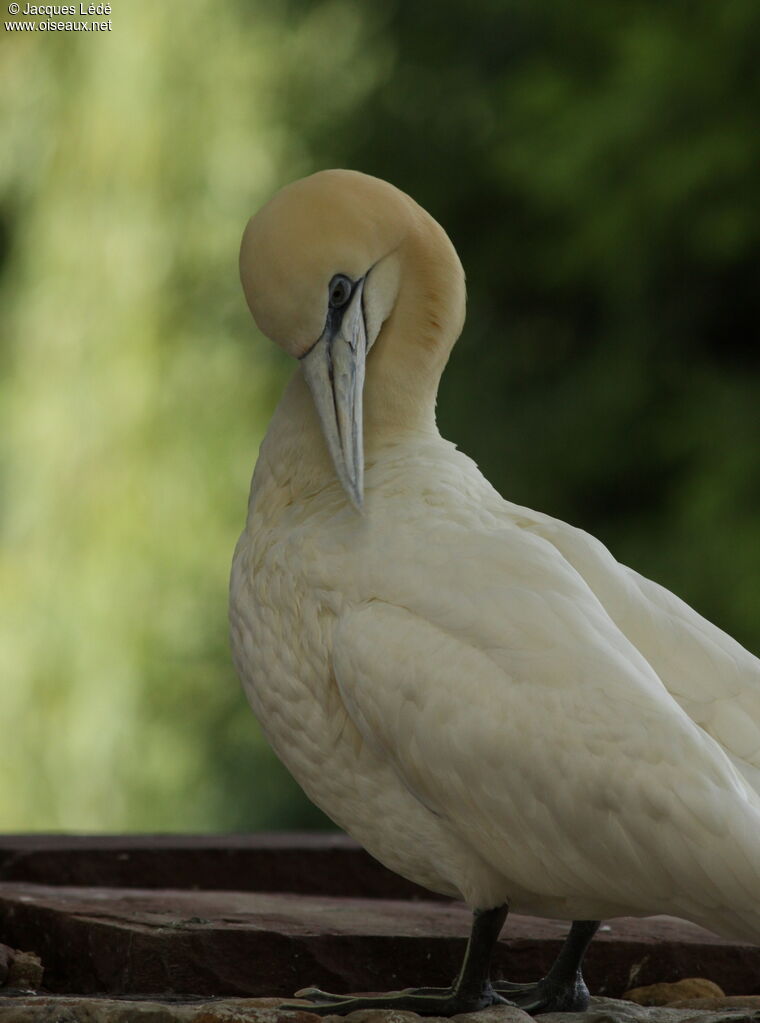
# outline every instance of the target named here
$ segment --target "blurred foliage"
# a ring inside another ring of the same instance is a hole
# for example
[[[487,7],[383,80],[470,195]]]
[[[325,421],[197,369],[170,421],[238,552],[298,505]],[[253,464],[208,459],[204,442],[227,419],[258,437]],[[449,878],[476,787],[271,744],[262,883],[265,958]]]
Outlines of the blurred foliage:
[[[599,535],[621,559],[669,586],[756,651],[760,648],[759,296],[760,8],[754,0],[569,4],[566,0],[470,0],[466,3],[358,5],[347,0],[116,2],[108,35],[2,33],[0,56],[3,144],[0,150],[0,487],[1,829],[225,829],[323,823],[269,753],[235,680],[226,644],[226,579],[257,445],[290,366],[253,332],[237,283],[236,246],[247,216],[281,184],[323,166],[352,166],[389,179],[411,194],[446,226],[468,270],[470,313],[440,393],[439,423],[509,498],[565,518]]]

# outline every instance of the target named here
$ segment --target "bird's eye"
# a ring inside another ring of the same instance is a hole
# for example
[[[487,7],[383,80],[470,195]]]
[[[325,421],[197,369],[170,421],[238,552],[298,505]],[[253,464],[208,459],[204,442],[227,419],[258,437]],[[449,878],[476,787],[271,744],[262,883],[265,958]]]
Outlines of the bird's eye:
[[[331,280],[329,291],[329,304],[331,308],[339,308],[345,305],[351,296],[352,288],[352,282],[348,277],[338,274]]]

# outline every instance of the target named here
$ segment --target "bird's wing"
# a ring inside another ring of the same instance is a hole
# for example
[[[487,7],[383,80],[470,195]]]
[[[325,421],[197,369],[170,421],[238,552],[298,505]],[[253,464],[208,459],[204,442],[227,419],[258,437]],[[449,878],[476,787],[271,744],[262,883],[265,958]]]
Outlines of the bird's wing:
[[[366,597],[340,616],[334,636],[333,669],[347,709],[363,735],[391,762],[404,785],[489,863],[521,889],[576,906],[616,906],[635,912],[672,912],[731,930],[731,924],[716,919],[717,906],[737,911],[752,902],[760,885],[760,803],[717,744],[695,725],[665,689],[653,669],[617,627],[578,572],[547,541],[518,529],[476,533],[462,529],[433,528],[423,548],[403,550],[403,536],[390,539],[376,565],[365,565]],[[760,915],[755,907],[744,931],[760,937]]]
[[[556,520],[522,509],[525,528],[549,541],[578,572],[598,598],[614,622],[651,665],[674,698],[690,717],[723,747],[755,789],[760,793],[760,660],[664,587],[619,564],[601,542],[583,531]]]

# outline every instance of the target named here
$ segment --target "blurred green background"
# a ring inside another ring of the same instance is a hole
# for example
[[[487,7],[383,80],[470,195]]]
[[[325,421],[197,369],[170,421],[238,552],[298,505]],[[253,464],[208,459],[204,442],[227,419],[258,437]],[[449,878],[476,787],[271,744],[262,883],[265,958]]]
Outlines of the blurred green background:
[[[349,166],[387,178],[414,196],[446,226],[463,259],[469,282],[469,319],[441,388],[439,423],[510,499],[558,515],[599,535],[619,558],[672,588],[755,651],[760,651],[760,280],[759,4],[754,0],[571,3],[566,0],[439,0],[434,4],[225,0],[114,0],[110,34],[2,33],[0,184],[0,531],[0,830],[221,830],[325,825],[268,751],[235,678],[227,647],[226,588],[230,555],[244,520],[248,482],[263,431],[291,365],[253,330],[237,281],[237,247],[246,219],[279,185],[323,166]]]

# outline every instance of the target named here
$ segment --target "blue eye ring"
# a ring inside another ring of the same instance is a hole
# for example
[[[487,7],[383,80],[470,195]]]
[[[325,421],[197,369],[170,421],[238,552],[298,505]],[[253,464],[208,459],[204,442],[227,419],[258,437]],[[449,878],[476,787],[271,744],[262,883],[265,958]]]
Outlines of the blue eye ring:
[[[328,303],[330,308],[337,309],[341,308],[346,305],[351,296],[353,288],[353,282],[346,275],[340,274],[336,274],[332,279],[329,286],[329,294]]]

